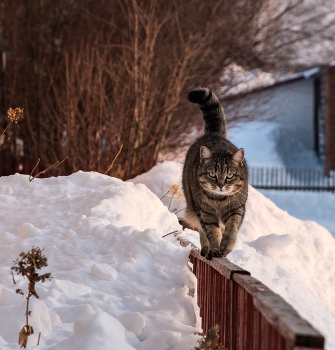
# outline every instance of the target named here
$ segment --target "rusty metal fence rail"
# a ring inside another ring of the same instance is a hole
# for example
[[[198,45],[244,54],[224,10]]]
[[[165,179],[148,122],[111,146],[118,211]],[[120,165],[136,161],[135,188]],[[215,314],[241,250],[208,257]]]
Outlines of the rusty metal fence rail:
[[[192,265],[193,272],[196,276],[198,281],[197,295],[202,321],[202,328],[205,333],[216,324],[220,324],[220,341],[227,350],[315,350],[324,349],[324,337],[309,324],[306,320],[302,319],[294,309],[280,297],[259,281],[251,276],[249,272],[232,263],[226,258],[214,259],[209,261],[202,257],[198,249],[193,249],[190,254],[190,261]],[[182,241],[182,246],[187,242]]]

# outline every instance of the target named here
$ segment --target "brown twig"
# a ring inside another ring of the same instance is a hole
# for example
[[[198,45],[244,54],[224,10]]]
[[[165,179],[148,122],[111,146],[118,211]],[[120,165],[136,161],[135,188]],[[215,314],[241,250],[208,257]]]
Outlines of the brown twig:
[[[29,326],[28,320],[29,312],[30,314],[29,309],[29,300],[32,295],[32,294],[33,293],[29,292],[27,297],[26,300],[27,300],[26,311],[25,316],[26,314],[26,325]]]
[[[159,199],[161,200],[168,194],[170,193],[170,190],[169,190]]]
[[[0,136],[0,137],[5,134],[5,133],[8,128],[12,123],[12,122],[11,120],[5,129],[4,129]],[[8,139],[3,142],[0,146],[0,148],[11,138],[9,137]]]
[[[37,345],[39,345],[41,334],[41,332],[39,332],[39,335]]]
[[[40,159],[38,159],[37,163],[32,170],[30,174],[29,181],[31,181],[30,178],[34,176],[32,175],[35,169],[38,165],[40,161]]]
[[[9,136],[7,140],[6,140],[1,144],[0,145],[0,149],[8,140],[9,142],[10,138]]]
[[[35,169],[39,163],[40,162],[40,158],[37,163],[33,169],[29,177],[29,182],[33,181],[36,178],[53,168],[60,165],[61,164],[69,157],[65,157],[61,162],[58,161],[56,162],[52,165],[46,169],[42,171],[41,171],[34,176],[32,176],[32,174]]]
[[[12,280],[13,278],[13,283],[16,284],[16,283],[13,272],[11,270]]]
[[[1,135],[3,135],[11,124],[12,124],[12,122],[11,120],[5,129],[4,129]]]
[[[168,207],[169,211],[170,209],[170,207],[172,203],[172,201],[175,195],[175,193],[173,193],[170,200]]]
[[[177,231],[179,230],[174,230],[176,231],[173,231],[169,233],[162,236],[162,238],[163,238],[171,234],[179,232]]]
[[[104,175],[108,175],[107,174],[111,169],[113,167],[114,163],[121,151],[123,146],[123,144],[121,144],[121,146],[118,152],[112,162],[110,166],[104,174]]]
[[[186,209],[186,207],[183,208],[175,212],[175,214],[177,214],[181,211]]]

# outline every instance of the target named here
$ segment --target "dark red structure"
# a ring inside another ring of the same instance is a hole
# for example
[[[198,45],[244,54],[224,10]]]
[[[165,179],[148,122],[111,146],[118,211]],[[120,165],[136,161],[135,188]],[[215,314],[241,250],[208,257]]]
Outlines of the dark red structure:
[[[197,293],[198,303],[204,334],[216,324],[220,324],[220,340],[226,350],[313,350],[324,349],[324,337],[309,324],[306,320],[302,319],[296,311],[278,295],[273,292],[258,280],[250,276],[249,272],[232,263],[226,258],[214,259],[210,261],[201,256],[198,249],[193,249],[190,254],[190,261],[193,266],[193,271],[198,281]],[[180,240],[182,245],[189,245],[186,241]]]
[[[325,66],[324,69],[324,90],[325,112],[324,132],[325,136],[325,168],[326,172],[328,172],[335,169],[335,106],[335,93],[334,95],[335,87],[335,66]]]

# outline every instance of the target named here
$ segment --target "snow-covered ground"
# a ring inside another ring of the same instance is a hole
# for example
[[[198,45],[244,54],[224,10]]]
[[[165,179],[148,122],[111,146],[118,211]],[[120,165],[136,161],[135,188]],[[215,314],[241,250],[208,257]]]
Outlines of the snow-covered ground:
[[[260,280],[289,303],[306,319],[327,338],[326,346],[327,350],[335,350],[335,294],[334,290],[335,276],[335,240],[327,229],[312,221],[302,221],[290,215],[276,206],[273,202],[249,185],[249,196],[247,204],[246,217],[238,235],[238,239],[233,251],[227,256],[232,262],[250,271],[252,276]],[[163,190],[167,186],[173,183],[180,184],[182,165],[174,162],[165,162],[132,180],[137,183],[143,183],[159,196],[162,196]],[[181,236],[200,246],[198,234],[190,230],[185,230]],[[176,206],[182,207],[179,202],[179,197],[171,205],[171,211],[175,210]],[[164,197],[165,203],[169,204],[169,199]]]
[[[321,192],[297,191],[286,191],[264,190],[258,190],[272,201],[280,208],[286,211],[291,215],[302,220],[309,220],[314,221],[323,226],[335,237],[335,193]]]
[[[181,248],[174,235],[162,236],[175,230],[199,246],[198,234],[190,229],[182,232],[176,215],[167,210],[171,200],[167,196],[160,200],[170,185],[180,184],[182,164],[173,162],[165,162],[129,182],[125,182],[101,174],[80,172],[64,177],[28,180],[28,176],[19,174],[0,178],[0,234],[2,242],[0,260],[0,349],[17,349],[18,334],[25,322],[25,298],[14,293],[17,287],[27,291],[27,282],[18,276],[14,285],[9,269],[21,251],[27,251],[34,246],[43,248],[49,264],[41,273],[51,272],[54,279],[37,285],[38,300],[32,298],[30,323],[36,333],[28,338],[28,347],[36,345],[38,333],[42,334],[39,349],[91,350],[95,349],[192,350],[198,337],[193,334],[201,327],[195,292],[196,281],[187,264],[189,248]],[[286,300],[315,327],[327,337],[327,349],[335,350],[335,296],[333,289],[335,274],[335,241],[328,231],[314,222],[304,222],[291,216],[254,189],[250,188],[246,217],[233,252],[227,257],[233,262],[245,268]],[[170,210],[182,209],[184,205],[179,196],[171,204]]]
[[[41,299],[31,298],[31,312],[30,322],[36,333],[28,338],[28,347],[36,345],[39,332],[41,332],[41,344],[37,349],[88,350],[161,350],[170,349],[176,350],[193,349],[198,337],[193,334],[201,329],[198,308],[194,296],[195,278],[187,266],[189,248],[182,248],[172,234],[162,239],[163,235],[180,228],[178,221],[152,192],[142,184],[136,185],[96,173],[79,172],[67,177],[28,180],[28,176],[19,174],[0,178],[0,235],[1,239],[0,258],[0,349],[19,349],[17,344],[19,332],[25,323],[25,298],[15,293],[15,288],[21,288],[27,293],[28,283],[20,276],[15,277],[17,283],[13,284],[10,268],[21,251],[27,252],[33,246],[43,248],[49,264],[41,273],[51,272],[54,280],[37,284],[36,289]]]

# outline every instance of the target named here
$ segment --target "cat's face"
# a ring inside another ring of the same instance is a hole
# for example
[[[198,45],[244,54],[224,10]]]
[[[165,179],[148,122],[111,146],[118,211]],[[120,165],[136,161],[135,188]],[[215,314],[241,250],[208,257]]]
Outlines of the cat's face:
[[[220,154],[213,154],[206,146],[201,146],[200,151],[200,166],[197,173],[200,186],[206,191],[219,196],[229,196],[238,193],[243,187],[245,179],[245,175],[242,167],[244,159],[244,149],[239,149],[234,155]]]

